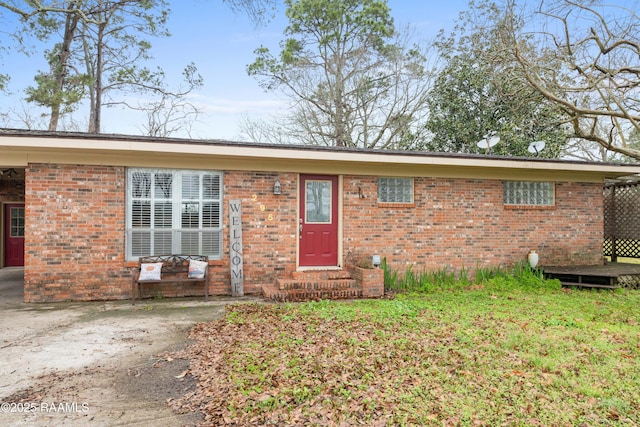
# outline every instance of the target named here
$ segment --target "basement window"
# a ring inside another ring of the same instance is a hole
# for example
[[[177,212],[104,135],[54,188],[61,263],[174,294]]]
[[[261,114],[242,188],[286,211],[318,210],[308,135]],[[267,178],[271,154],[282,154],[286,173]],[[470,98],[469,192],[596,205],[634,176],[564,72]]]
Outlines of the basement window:
[[[413,178],[391,177],[378,177],[378,203],[395,203],[410,204],[414,202],[413,182]]]
[[[538,182],[516,181],[503,181],[504,195],[504,204],[507,206],[555,206],[555,190],[554,183],[550,182]]]
[[[206,255],[214,259],[221,259],[222,233],[222,173],[206,171],[144,169],[128,169],[127,179],[126,251],[128,260],[136,260],[141,256],[177,254],[193,254]]]

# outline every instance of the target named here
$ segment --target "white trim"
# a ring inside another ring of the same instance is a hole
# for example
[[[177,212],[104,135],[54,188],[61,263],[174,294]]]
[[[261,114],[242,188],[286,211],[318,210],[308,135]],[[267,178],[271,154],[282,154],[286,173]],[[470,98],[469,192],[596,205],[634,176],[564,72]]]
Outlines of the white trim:
[[[149,138],[81,134],[77,135],[45,136],[6,134],[0,133],[0,150],[3,154],[2,165],[24,167],[31,163],[93,164],[136,167],[153,167],[177,169],[213,169],[266,171],[332,175],[353,174],[382,176],[470,178],[591,182],[601,182],[605,179],[640,174],[640,166],[522,158],[507,158],[480,156],[440,155],[412,152],[386,152],[382,150],[351,150],[235,143],[224,141],[156,140]]]

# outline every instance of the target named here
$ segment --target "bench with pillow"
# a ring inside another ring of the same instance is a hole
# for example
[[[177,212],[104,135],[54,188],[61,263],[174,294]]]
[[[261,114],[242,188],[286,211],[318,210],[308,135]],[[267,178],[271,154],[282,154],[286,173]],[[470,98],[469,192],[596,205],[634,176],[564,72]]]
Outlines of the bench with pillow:
[[[138,268],[134,269],[132,280],[132,301],[135,305],[136,293],[142,298],[142,285],[165,283],[183,283],[187,282],[198,283],[204,283],[205,293],[205,300],[208,301],[209,291],[208,257],[203,255],[163,255],[159,256],[150,256],[140,257]]]

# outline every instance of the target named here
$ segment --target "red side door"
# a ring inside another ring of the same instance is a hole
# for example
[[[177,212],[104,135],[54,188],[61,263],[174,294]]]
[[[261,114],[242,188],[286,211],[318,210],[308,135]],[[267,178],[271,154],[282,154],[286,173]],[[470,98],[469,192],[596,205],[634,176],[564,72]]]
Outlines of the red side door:
[[[300,214],[299,223],[300,229],[299,266],[338,266],[338,177],[321,175],[300,175]]]
[[[4,211],[4,220],[5,228],[4,232],[5,240],[5,261],[4,265],[7,267],[16,266],[24,266],[24,251],[25,211],[24,204],[6,204]]]

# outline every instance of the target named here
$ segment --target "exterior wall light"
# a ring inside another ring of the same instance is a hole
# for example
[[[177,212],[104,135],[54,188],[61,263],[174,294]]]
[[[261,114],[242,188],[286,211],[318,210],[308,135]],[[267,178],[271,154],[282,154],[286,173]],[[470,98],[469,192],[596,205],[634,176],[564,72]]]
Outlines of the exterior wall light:
[[[372,258],[372,265],[377,268],[378,267],[381,265],[381,259],[380,255],[373,255]]]
[[[281,184],[277,177],[274,183],[273,190],[273,194],[276,195],[280,195],[281,193]]]

